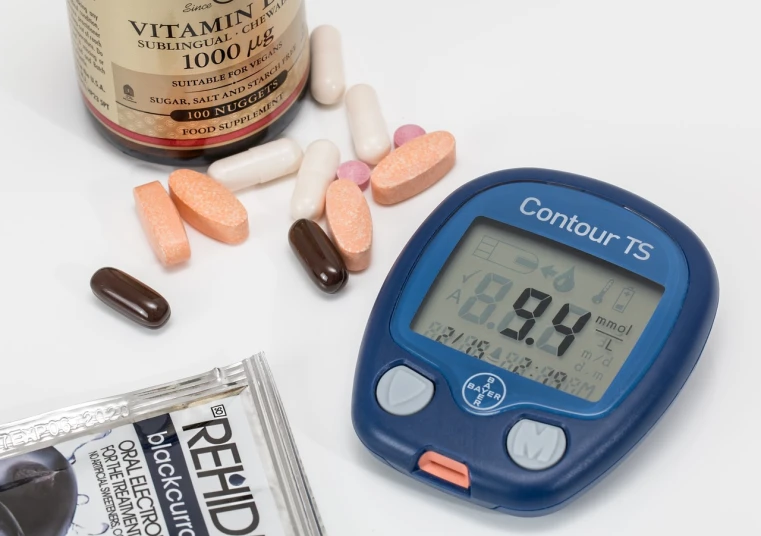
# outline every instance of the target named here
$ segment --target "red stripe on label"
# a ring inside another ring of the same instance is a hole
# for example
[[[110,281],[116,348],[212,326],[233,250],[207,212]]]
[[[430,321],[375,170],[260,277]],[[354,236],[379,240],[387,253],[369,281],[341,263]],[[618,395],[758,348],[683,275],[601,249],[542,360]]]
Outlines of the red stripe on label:
[[[298,97],[306,84],[309,74],[308,70],[300,83],[290,96],[274,112],[262,119],[240,130],[219,136],[201,139],[189,140],[181,140],[151,137],[133,132],[122,127],[101,114],[86,97],[85,103],[98,120],[115,132],[127,138],[140,143],[170,147],[202,147],[208,145],[216,145],[242,138],[270,124],[283,114]]]

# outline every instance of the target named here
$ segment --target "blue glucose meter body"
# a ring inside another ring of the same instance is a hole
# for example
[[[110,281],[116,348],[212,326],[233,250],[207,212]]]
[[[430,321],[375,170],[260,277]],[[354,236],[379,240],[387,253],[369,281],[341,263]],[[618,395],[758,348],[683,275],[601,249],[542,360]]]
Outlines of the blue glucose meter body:
[[[621,462],[655,424],[680,391],[697,362],[711,330],[718,303],[718,281],[713,262],[700,240],[683,224],[653,204],[611,185],[577,175],[540,169],[517,169],[493,173],[464,185],[441,204],[416,232],[394,265],[379,294],[366,329],[355,374],[352,415],[355,431],[365,446],[388,465],[412,477],[481,506],[527,517],[548,514],[568,504]]]

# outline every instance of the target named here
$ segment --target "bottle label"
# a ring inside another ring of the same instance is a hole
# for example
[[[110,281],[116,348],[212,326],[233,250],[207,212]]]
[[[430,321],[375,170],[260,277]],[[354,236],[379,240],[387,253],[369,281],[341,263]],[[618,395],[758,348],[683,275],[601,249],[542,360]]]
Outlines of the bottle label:
[[[293,105],[306,84],[309,68],[309,37],[303,0],[132,0],[126,1],[68,0],[71,31],[80,85],[87,105],[99,121],[114,133],[142,145],[179,150],[222,146],[260,132],[281,116]]]

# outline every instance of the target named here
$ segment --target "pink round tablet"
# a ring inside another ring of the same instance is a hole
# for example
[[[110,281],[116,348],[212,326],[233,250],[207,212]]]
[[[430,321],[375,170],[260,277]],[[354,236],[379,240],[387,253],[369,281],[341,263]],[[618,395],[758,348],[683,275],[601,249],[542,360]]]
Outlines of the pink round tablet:
[[[367,188],[370,182],[371,175],[371,171],[368,165],[360,161],[349,161],[340,165],[337,171],[337,179],[347,179],[357,184],[363,191]]]
[[[426,134],[426,131],[420,126],[412,124],[410,124],[399,127],[394,134],[394,143],[396,148],[400,147],[410,141]]]

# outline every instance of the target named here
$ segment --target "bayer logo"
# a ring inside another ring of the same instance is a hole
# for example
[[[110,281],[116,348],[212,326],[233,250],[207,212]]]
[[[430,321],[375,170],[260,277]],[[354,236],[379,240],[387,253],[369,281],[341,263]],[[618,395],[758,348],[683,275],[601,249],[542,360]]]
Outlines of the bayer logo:
[[[462,395],[467,405],[473,409],[480,411],[486,411],[495,409],[503,403],[506,393],[506,386],[503,380],[494,374],[488,373],[481,373],[473,376],[466,380],[463,386]]]

